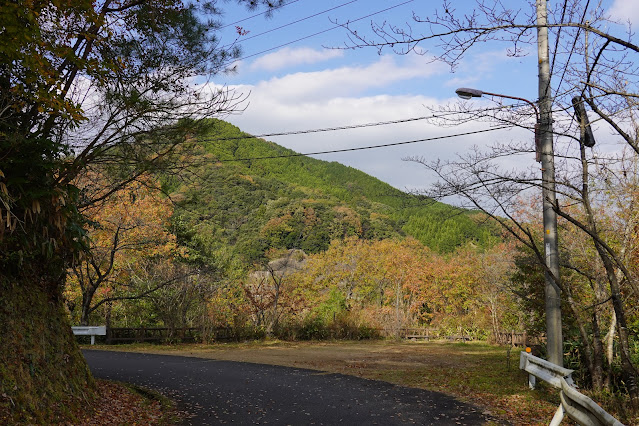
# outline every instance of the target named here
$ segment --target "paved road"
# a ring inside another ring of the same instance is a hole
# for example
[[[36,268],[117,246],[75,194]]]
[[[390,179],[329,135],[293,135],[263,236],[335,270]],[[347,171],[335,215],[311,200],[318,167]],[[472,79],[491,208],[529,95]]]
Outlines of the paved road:
[[[441,393],[402,387],[379,381],[368,380],[339,374],[323,373],[311,370],[284,367],[173,356],[85,350],[84,354],[94,375],[99,378],[119,380],[154,389],[178,401],[178,406],[192,414],[185,424],[200,425],[231,423],[239,424],[314,425],[393,425],[413,423],[427,425],[479,425],[489,420],[475,407],[457,401]]]

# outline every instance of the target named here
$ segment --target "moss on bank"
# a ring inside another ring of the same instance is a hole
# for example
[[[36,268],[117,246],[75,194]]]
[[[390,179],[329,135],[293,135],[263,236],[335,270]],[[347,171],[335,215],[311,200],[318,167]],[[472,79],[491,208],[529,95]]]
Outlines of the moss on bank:
[[[18,283],[0,275],[0,424],[48,424],[66,418],[72,421],[73,414],[79,405],[91,401],[95,394],[95,383],[73,336],[57,285],[46,282],[40,277]]]

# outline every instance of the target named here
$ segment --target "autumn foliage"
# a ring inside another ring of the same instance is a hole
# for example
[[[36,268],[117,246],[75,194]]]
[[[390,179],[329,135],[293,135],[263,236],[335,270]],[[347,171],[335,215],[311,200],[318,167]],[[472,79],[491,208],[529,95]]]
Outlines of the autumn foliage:
[[[281,328],[302,327],[309,323],[326,326],[340,322],[345,326],[375,328],[391,335],[406,327],[429,327],[450,335],[460,330],[484,338],[492,332],[519,325],[514,304],[503,290],[512,266],[509,260],[510,253],[505,245],[482,253],[469,245],[448,256],[435,253],[414,239],[362,240],[352,236],[343,240],[334,240],[326,251],[308,256],[298,253],[295,261],[289,259],[291,253],[287,252],[264,268],[250,273],[247,279],[225,286],[211,302],[212,315],[217,325],[237,327],[239,321],[245,326],[264,327],[266,318],[275,315]],[[275,268],[276,263],[287,264],[288,268]],[[276,293],[279,306],[274,313]]]
[[[88,223],[87,250],[79,254],[77,261],[71,266],[65,294],[67,305],[80,324],[88,325],[91,313],[101,307],[110,312],[113,303],[125,299],[133,299],[144,295],[147,282],[141,285],[140,280],[148,281],[148,269],[162,270],[162,264],[170,263],[185,253],[178,249],[176,238],[169,230],[169,220],[174,210],[170,201],[161,195],[154,180],[148,176],[143,176],[125,189],[110,195],[101,203],[88,208],[84,213]],[[103,179],[99,176],[91,176],[92,181]],[[77,184],[82,187],[82,181]]]

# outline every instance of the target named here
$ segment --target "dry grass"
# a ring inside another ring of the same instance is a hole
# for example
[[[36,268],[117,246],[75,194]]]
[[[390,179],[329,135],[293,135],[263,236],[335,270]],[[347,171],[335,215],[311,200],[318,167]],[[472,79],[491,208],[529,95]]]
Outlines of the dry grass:
[[[477,342],[468,343],[391,341],[339,342],[294,342],[267,341],[261,342],[203,345],[174,345],[166,346],[143,344],[116,346],[93,346],[97,349],[117,350],[198,357],[204,358],[286,366],[353,375],[413,387],[443,392],[464,401],[481,406],[484,410],[513,424],[522,425],[535,425],[548,424],[559,403],[557,391],[542,386],[533,392],[527,388],[527,375],[518,369],[519,353],[513,350],[508,360],[508,349]]]

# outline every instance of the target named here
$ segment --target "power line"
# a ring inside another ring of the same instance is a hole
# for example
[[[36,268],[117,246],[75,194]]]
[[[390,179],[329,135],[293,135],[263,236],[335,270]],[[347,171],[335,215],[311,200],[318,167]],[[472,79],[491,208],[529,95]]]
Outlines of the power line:
[[[272,10],[266,10],[266,11],[250,16],[234,22],[232,23],[227,24],[219,28],[220,30],[237,24],[256,17],[263,15],[265,15],[272,12]],[[293,0],[286,3],[279,7],[273,8],[276,9],[280,9],[284,7],[297,2],[301,0]]]
[[[337,29],[342,27],[342,25],[336,25],[332,27],[294,40],[259,52],[249,55],[238,58],[230,61],[221,65],[223,67],[238,61],[244,60],[253,57],[258,56],[263,54],[309,38]],[[353,20],[349,20],[348,23],[353,23],[376,15],[412,2],[414,0],[409,0],[404,2],[379,11],[373,13]]]
[[[561,25],[558,29],[557,34],[555,45],[555,48],[553,53],[553,57],[550,69],[550,75],[553,75],[554,68],[558,53],[558,47],[562,28]],[[568,0],[564,0],[563,8],[561,18],[560,20],[560,24],[564,24],[565,16]]]
[[[327,128],[311,129],[274,133],[268,133],[256,135],[239,136],[224,138],[209,138],[201,139],[202,142],[219,141],[238,140],[254,138],[262,138],[278,136],[283,136],[305,134],[354,129],[379,126],[392,124],[396,124],[417,121],[427,119],[437,118],[439,116],[424,116],[418,117],[397,120],[380,122],[375,122],[346,126],[331,127]]]
[[[502,126],[493,128],[456,134],[433,137],[415,140],[368,146],[352,148],[348,148],[335,150],[321,151],[309,153],[299,153],[276,155],[271,156],[253,157],[235,159],[217,160],[220,162],[229,162],[246,161],[272,159],[297,157],[346,152],[357,151],[381,148],[417,143],[450,138],[470,135],[489,132],[513,127],[515,126]]]
[[[328,12],[345,6],[360,0],[352,0],[342,4],[308,16],[294,21],[268,30],[239,40],[242,44],[243,43],[249,40],[269,33],[278,30],[295,24],[309,19],[323,14]],[[223,49],[234,44],[228,44],[230,45],[223,46],[222,49]]]
[[[464,114],[470,114],[476,112],[482,112],[516,108],[526,104],[517,104],[513,105],[503,105],[496,107],[478,110],[445,112],[440,114],[435,114],[428,116],[415,117],[395,120],[364,123],[347,126],[340,126],[323,128],[298,130],[274,133],[267,133],[255,135],[247,134],[244,136],[237,136],[222,138],[204,138],[199,140],[202,142],[240,140],[255,138],[263,138],[279,136],[284,136],[316,133],[373,127],[419,121],[423,120],[444,118],[451,115]]]
[[[559,83],[557,87],[557,91],[559,91],[563,82],[565,75],[573,53],[575,49],[580,33],[582,27],[578,27],[576,33],[573,43],[572,47],[569,53],[568,59],[566,62],[566,66],[564,66],[561,78]],[[580,24],[584,23],[588,8],[591,0],[588,0],[583,11],[582,18],[581,16]],[[585,51],[585,56],[587,56],[589,52]]]

